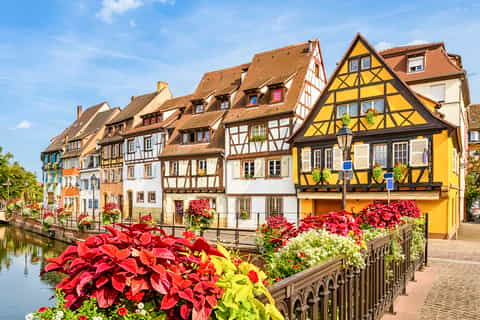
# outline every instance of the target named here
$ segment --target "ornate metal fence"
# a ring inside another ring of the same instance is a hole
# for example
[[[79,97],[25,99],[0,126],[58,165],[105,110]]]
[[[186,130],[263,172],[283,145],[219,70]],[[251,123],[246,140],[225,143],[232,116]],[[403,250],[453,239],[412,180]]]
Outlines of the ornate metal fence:
[[[400,241],[405,257],[403,261],[387,265],[386,257],[391,251],[391,236],[380,238],[369,243],[366,259],[366,266],[363,270],[345,268],[343,259],[336,259],[324,264],[310,268],[274,284],[269,289],[276,302],[277,306],[286,319],[317,320],[371,320],[380,319],[385,312],[393,312],[393,302],[401,294],[406,294],[406,286],[409,280],[413,280],[415,272],[428,262],[425,255],[428,244],[427,242],[423,255],[414,261],[410,260],[410,250],[412,235],[411,226],[404,226],[400,231]]]

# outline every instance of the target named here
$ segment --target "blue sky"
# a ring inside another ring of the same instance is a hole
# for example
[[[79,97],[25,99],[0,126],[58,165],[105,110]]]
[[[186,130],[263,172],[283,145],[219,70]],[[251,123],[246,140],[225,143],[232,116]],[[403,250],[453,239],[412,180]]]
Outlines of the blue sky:
[[[356,32],[362,32],[372,44],[382,47],[420,42],[445,41],[448,51],[462,55],[464,66],[468,71],[473,102],[480,103],[480,63],[477,57],[480,51],[480,1],[474,1],[295,1],[193,1],[171,0],[21,0],[0,2],[0,144],[28,169],[40,173],[40,151],[48,145],[49,140],[75,119],[75,105],[87,107],[105,100],[113,106],[125,107],[131,96],[153,91],[157,80],[168,81],[175,96],[186,94],[193,90],[204,72],[248,62],[254,53],[319,37],[328,74],[332,71]]]

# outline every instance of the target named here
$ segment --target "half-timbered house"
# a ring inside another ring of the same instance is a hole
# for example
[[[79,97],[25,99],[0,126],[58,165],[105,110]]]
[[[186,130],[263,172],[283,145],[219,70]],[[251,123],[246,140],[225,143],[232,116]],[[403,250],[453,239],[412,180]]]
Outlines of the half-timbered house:
[[[391,199],[414,199],[422,210],[430,214],[430,231],[432,236],[449,237],[456,232],[459,222],[459,176],[458,155],[461,151],[458,127],[444,120],[437,110],[439,106],[436,102],[412,91],[366,40],[361,35],[357,35],[341,60],[314,108],[301,128],[293,137],[294,179],[301,205],[302,214],[320,214],[341,208],[341,186],[339,172],[342,168],[343,152],[338,148],[336,134],[345,125],[353,132],[353,144],[346,154],[353,162],[353,172],[347,187],[347,210],[357,211],[373,200],[388,198],[383,173],[392,172],[395,180],[395,188],[390,194]]]
[[[230,109],[235,98],[245,69],[249,64],[205,73],[193,94],[189,96],[188,106],[178,121],[171,126],[173,131],[164,150],[160,156],[162,163],[162,184],[164,195],[165,214],[164,219],[166,223],[183,223],[183,214],[188,208],[190,200],[199,199],[208,199],[212,208],[216,209],[221,216],[225,217],[226,208],[224,170],[224,130],[222,121]]]
[[[172,96],[167,83],[161,81],[157,83],[157,91],[139,96],[132,96],[131,101],[123,110],[106,125],[105,135],[98,143],[101,147],[101,158],[100,162],[102,183],[100,190],[101,194],[100,199],[100,206],[103,207],[105,203],[116,203],[125,216],[124,206],[123,182],[125,173],[123,169],[125,148],[123,134],[127,131],[138,126],[143,121],[141,116],[152,112]]]
[[[315,40],[256,54],[249,66],[244,68],[241,85],[232,107],[224,119],[225,131],[225,147],[226,167],[225,174],[228,202],[229,224],[244,227],[254,226],[270,215],[283,214],[290,220],[296,219],[297,209],[297,199],[292,177],[291,146],[287,140],[306,118],[325,84],[325,72],[319,42]]]
[[[159,156],[163,150],[171,130],[167,130],[175,120],[176,121],[190,101],[188,95],[167,100],[151,112],[141,116],[142,121],[134,128],[125,131],[124,138],[124,150],[125,150],[123,171],[125,176],[123,186],[125,201],[126,216],[138,218],[145,214],[149,214],[153,216],[156,221],[161,218],[163,194],[161,185],[160,166]]]

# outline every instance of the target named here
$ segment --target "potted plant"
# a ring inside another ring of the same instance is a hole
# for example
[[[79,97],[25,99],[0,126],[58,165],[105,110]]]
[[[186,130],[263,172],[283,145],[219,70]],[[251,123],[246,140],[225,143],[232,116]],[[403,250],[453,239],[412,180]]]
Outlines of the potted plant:
[[[196,200],[191,200],[189,203],[189,207],[186,212],[185,219],[187,229],[194,231],[202,231],[210,226],[213,222],[215,214],[215,210],[210,208],[209,199],[198,199]]]
[[[121,213],[121,212],[118,208],[117,204],[113,203],[106,203],[104,207],[103,208],[102,214],[103,224],[108,225],[116,222]]]
[[[401,182],[399,181],[403,180],[405,173],[406,168],[407,170],[407,165],[402,163],[398,163],[394,166],[393,170],[393,174],[394,180],[397,182]]]
[[[258,135],[253,135],[250,137],[250,141],[253,142],[259,142],[266,141],[267,139],[267,135],[265,134],[256,134]]]
[[[372,169],[372,177],[377,181],[382,178],[384,173],[383,168],[379,165],[381,164],[375,163],[374,167]]]
[[[56,211],[58,221],[62,226],[66,224],[67,223],[67,219],[72,215],[72,211],[59,207]]]
[[[320,183],[322,180],[322,172],[319,168],[315,168],[312,172],[312,178],[315,183]]]
[[[368,124],[372,125],[376,124],[375,123],[376,110],[371,108],[367,110],[366,115],[366,119]]]
[[[322,181],[324,181],[324,182],[328,180],[331,176],[331,170],[328,168],[324,168],[322,171]]]
[[[87,214],[83,214],[79,216],[78,215],[77,223],[77,227],[80,232],[84,232],[86,230],[91,229],[92,222],[93,222],[92,218],[88,215]]]
[[[48,231],[54,224],[55,221],[53,212],[48,211],[44,213],[43,220],[43,225],[44,229]]]
[[[344,113],[341,118],[341,120],[344,126],[348,126],[350,124],[351,118],[350,120],[350,115],[348,113]]]
[[[241,210],[240,213],[240,215],[239,215],[242,220],[246,220],[250,218],[250,213],[246,210]]]
[[[204,169],[198,169],[197,171],[198,175],[203,176],[206,174],[206,170]]]
[[[141,216],[140,221],[141,223],[149,225],[154,225],[154,223],[153,218],[151,214],[149,214],[147,215]]]

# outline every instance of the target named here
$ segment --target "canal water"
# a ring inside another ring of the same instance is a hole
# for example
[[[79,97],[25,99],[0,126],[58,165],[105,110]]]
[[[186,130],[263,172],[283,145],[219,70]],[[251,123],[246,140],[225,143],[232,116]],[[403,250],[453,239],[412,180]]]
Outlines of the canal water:
[[[46,274],[40,277],[40,271],[47,263],[46,259],[57,256],[68,246],[66,244],[43,237],[39,235],[21,230],[12,226],[0,225],[0,320],[21,320],[25,319],[25,315],[36,310],[42,306],[51,306],[54,302],[50,299],[54,293],[54,287],[61,279],[58,274]]]

